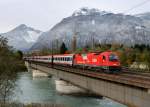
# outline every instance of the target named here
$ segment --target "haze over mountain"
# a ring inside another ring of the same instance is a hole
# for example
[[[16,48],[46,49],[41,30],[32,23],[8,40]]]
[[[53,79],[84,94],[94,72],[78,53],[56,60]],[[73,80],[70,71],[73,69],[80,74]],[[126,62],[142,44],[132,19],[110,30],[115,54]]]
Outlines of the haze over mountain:
[[[146,12],[148,13],[144,13],[135,15],[135,16],[140,18],[144,21],[144,25],[149,29],[150,32],[150,12]]]
[[[50,47],[51,45],[51,41],[57,39],[58,42],[53,44],[61,45],[62,42],[66,42],[65,43],[69,48],[71,43],[73,36],[76,36],[77,40],[77,46],[79,47],[83,47],[87,45],[91,45],[92,41],[94,41],[94,43],[115,43],[129,45],[139,44],[143,44],[150,45],[150,24],[148,24],[150,20],[143,15],[135,15],[135,16],[120,14],[116,14],[95,9],[82,8],[79,10],[75,11],[72,15],[72,16],[65,18],[59,23],[55,25],[52,29],[42,34],[37,41],[32,47],[31,49],[39,49],[45,47]]]
[[[3,36],[7,38],[8,40],[8,44],[14,48],[18,50],[23,50],[23,51],[27,50],[36,42],[38,38],[42,33],[42,31],[33,29],[34,28],[29,27],[24,24],[21,24],[21,25],[10,31],[6,33],[0,34]]]

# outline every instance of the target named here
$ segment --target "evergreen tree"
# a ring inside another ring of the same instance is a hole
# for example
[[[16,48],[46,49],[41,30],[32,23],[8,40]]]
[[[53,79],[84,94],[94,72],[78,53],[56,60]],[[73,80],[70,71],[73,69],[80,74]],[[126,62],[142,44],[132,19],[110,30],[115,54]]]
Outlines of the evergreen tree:
[[[64,42],[63,42],[60,48],[60,53],[63,54],[68,50]]]
[[[23,55],[22,51],[18,50],[18,51],[14,53],[17,59],[21,60],[23,57]]]

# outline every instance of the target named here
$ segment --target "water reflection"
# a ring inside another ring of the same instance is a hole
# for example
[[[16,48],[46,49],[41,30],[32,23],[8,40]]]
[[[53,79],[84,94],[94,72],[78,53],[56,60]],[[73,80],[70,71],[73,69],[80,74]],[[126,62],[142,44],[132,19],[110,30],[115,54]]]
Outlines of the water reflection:
[[[17,82],[18,86],[15,91],[16,95],[14,98],[14,100],[19,102],[26,103],[51,103],[64,104],[70,107],[127,107],[105,98],[101,100],[101,99],[92,98],[86,97],[77,97],[64,95],[60,95],[56,92],[55,87],[54,80],[50,78],[34,78],[33,80],[31,73],[27,72],[23,72],[25,73],[19,73],[18,75]]]

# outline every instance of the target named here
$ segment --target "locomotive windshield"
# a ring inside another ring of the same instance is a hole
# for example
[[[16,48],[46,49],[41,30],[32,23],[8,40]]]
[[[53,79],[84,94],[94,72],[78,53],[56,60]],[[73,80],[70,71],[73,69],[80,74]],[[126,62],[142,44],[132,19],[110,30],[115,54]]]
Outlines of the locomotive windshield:
[[[116,54],[112,54],[109,56],[109,60],[112,61],[118,61],[118,56],[114,55]]]

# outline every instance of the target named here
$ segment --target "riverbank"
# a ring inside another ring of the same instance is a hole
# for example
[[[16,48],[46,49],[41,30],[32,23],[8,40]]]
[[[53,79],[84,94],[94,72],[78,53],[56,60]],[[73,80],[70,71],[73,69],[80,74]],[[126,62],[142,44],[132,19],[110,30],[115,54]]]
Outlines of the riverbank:
[[[18,64],[18,68],[17,72],[23,72],[27,71],[27,69],[25,65],[23,60],[20,60]]]
[[[34,103],[28,104],[16,103],[12,103],[2,104],[1,102],[0,107],[67,107],[61,104],[44,104]]]

